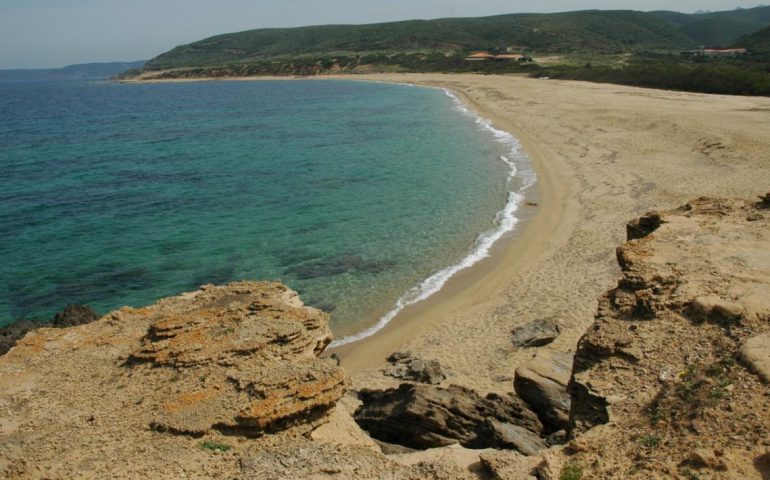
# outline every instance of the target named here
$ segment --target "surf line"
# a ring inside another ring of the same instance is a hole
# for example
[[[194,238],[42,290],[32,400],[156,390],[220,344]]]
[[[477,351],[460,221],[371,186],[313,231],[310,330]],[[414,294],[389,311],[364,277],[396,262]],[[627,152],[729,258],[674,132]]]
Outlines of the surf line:
[[[510,186],[514,178],[521,178],[521,187],[516,191],[508,191],[506,203],[502,209],[496,213],[492,227],[478,235],[469,253],[457,262],[434,273],[424,280],[408,289],[396,302],[395,306],[378,320],[375,324],[355,334],[333,341],[328,348],[343,346],[370,337],[382,329],[406,307],[424,300],[441,290],[448,280],[460,271],[468,268],[490,255],[491,247],[508,232],[514,230],[519,221],[515,215],[525,197],[524,192],[533,186],[537,179],[528,156],[523,153],[519,140],[509,133],[494,127],[491,121],[471,111],[458,96],[448,89],[440,88],[452,101],[454,110],[472,119],[478,126],[479,130],[491,133],[495,141],[507,147],[507,155],[501,155],[500,159],[508,168],[508,185]]]

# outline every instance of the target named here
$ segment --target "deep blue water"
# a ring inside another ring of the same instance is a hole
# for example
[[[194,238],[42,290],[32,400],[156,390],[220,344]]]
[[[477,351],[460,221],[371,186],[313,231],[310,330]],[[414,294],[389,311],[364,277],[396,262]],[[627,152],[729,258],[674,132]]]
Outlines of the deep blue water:
[[[430,292],[425,280],[443,269],[479,254],[479,242],[511,226],[512,212],[495,215],[513,203],[510,192],[522,187],[523,158],[516,158],[514,141],[467,113],[442,90],[352,81],[260,81],[133,85],[73,82],[0,83],[0,326],[21,319],[47,319],[68,303],[88,303],[102,313],[124,305],[138,306],[209,283],[222,283],[239,279],[276,279],[301,292],[304,302],[332,312],[333,328],[338,336],[351,334],[391,311],[408,290],[413,299]],[[510,179],[511,166],[503,160],[519,163],[520,175]]]

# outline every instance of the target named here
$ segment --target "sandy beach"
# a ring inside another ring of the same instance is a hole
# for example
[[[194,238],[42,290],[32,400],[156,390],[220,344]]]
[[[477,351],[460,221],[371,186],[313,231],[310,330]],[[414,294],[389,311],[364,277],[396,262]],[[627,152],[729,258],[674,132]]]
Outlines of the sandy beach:
[[[511,346],[510,329],[533,320],[549,318],[557,319],[563,331],[552,347],[570,352],[593,319],[598,297],[620,278],[614,250],[625,238],[624,223],[647,210],[674,208],[697,196],[750,197],[762,193],[770,184],[770,99],[674,92],[601,84],[533,79],[511,76],[393,74],[335,77],[411,83],[451,89],[479,114],[520,139],[538,174],[538,183],[526,200],[538,205],[521,208],[525,220],[510,237],[501,240],[490,258],[455,276],[439,294],[406,309],[376,335],[336,350],[357,386],[378,387],[397,383],[379,373],[388,353],[407,349],[421,357],[438,359],[449,372],[448,382],[488,391],[508,392],[515,368],[533,354]]]

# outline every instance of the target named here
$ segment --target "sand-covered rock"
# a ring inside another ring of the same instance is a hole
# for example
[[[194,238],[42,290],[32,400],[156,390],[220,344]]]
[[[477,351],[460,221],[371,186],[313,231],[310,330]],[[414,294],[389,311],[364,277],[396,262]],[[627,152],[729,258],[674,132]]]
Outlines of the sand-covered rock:
[[[209,288],[198,294],[188,310],[163,312],[154,315],[147,332],[126,363],[126,367],[150,380],[157,377],[155,388],[163,399],[152,422],[153,428],[201,435],[210,430],[244,430],[251,434],[282,429],[298,424],[306,424],[311,427],[331,409],[345,392],[347,379],[341,368],[331,359],[316,358],[332,340],[326,313],[297,304],[296,294],[277,284],[269,285],[234,284],[227,290]],[[172,382],[163,382],[168,371],[177,379]]]
[[[530,408],[537,413],[548,434],[567,428],[569,419],[570,403],[570,398],[567,392],[567,385],[569,381],[572,368],[573,354],[551,350],[540,350],[532,360],[517,369],[513,385],[518,396],[527,403]]]
[[[414,356],[410,351],[405,352],[395,352],[387,358],[389,364],[382,372],[387,376],[404,380],[437,385],[441,383],[446,377],[438,360],[427,360]]]
[[[770,333],[765,333],[748,339],[743,345],[740,352],[741,359],[767,383],[770,383]]]

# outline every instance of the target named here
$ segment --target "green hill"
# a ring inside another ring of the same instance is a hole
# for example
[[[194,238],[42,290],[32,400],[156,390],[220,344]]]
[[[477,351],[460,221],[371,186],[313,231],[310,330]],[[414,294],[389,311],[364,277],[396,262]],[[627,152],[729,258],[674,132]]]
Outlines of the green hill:
[[[737,41],[735,46],[746,48],[751,52],[759,54],[770,54],[770,27],[765,27],[765,28],[744,37]]]
[[[749,9],[739,9],[728,11],[688,15],[675,12],[660,11],[651,13],[665,20],[678,27],[679,31],[698,44],[704,46],[725,46],[734,42],[739,38],[752,33],[770,24],[770,7],[757,7]]]
[[[473,18],[448,18],[432,20],[419,20],[363,25],[330,25],[277,29],[260,29],[220,35],[177,47],[151,60],[146,66],[151,69],[179,67],[205,67],[335,56],[427,52],[447,53],[486,49],[503,49],[508,46],[522,46],[539,53],[556,52],[612,53],[654,51],[671,51],[694,48],[703,45],[727,45],[770,24],[770,7],[755,8],[700,14],[687,14],[665,11],[650,12],[593,10],[548,14],[515,14]]]
[[[556,14],[517,14],[475,18],[450,18],[424,21],[420,20],[364,25],[331,25],[281,29],[261,29],[216,36],[178,47],[151,60],[147,66],[153,68],[234,64],[308,56],[357,54],[387,52],[437,51],[446,52],[523,46],[540,51],[563,52],[567,51],[616,52],[644,50],[689,48],[695,46],[694,42],[669,22],[654,15],[632,11],[579,11]]]

